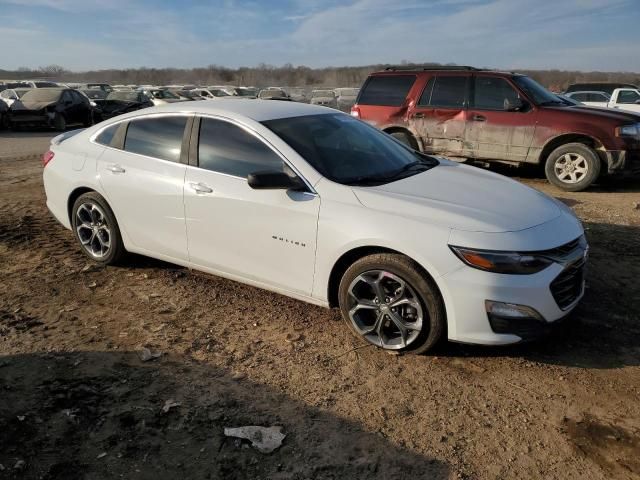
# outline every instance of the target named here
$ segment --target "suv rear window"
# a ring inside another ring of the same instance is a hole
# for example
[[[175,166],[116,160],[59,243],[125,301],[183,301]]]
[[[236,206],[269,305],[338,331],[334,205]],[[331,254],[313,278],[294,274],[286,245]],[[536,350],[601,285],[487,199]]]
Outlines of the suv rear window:
[[[419,106],[428,106],[450,108],[462,108],[465,106],[467,89],[467,76],[438,76],[430,78],[419,100]]]
[[[361,105],[394,106],[401,106],[404,102],[409,91],[415,82],[417,76],[411,75],[396,75],[392,76],[371,76],[363,88],[357,103]]]

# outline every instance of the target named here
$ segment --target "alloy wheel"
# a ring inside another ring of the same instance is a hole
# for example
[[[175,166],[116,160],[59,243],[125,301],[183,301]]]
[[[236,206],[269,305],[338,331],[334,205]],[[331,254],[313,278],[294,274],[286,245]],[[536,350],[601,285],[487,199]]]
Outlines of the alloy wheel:
[[[358,275],[351,283],[348,290],[348,301],[349,317],[354,327],[368,342],[386,349],[396,350],[405,348],[411,345],[421,333],[423,326],[423,310],[420,300],[413,287],[407,282],[395,274],[382,270],[371,270]]]
[[[111,248],[111,230],[104,212],[96,203],[86,202],[80,205],[76,211],[76,231],[79,239],[84,249],[93,257],[97,259],[102,258],[108,254]]]
[[[587,160],[582,155],[575,153],[568,153],[559,157],[554,164],[554,172],[557,178],[564,183],[573,184],[580,182],[587,175],[589,168]]]

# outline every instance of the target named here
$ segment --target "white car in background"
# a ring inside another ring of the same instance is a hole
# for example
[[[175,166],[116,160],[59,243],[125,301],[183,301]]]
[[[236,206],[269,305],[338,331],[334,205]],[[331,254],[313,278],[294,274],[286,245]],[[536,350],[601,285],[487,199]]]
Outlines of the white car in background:
[[[611,97],[606,92],[596,91],[578,91],[565,94],[563,95],[571,99],[579,102],[584,105],[600,107],[607,108]]]
[[[23,94],[32,89],[30,88],[14,88],[10,89],[7,89],[0,92],[0,100],[6,103],[9,107],[13,105],[14,102],[19,101]]]
[[[384,349],[420,353],[429,349],[445,336],[454,341],[495,345],[513,343],[536,337],[556,325],[576,306],[583,294],[587,246],[581,224],[570,209],[558,201],[501,175],[416,152],[368,124],[336,110],[299,103],[252,100],[224,101],[177,103],[121,115],[79,132],[68,132],[55,138],[42,161],[47,206],[64,227],[72,230],[82,251],[97,263],[110,264],[124,261],[126,251],[138,253],[236,280],[326,307],[339,306],[344,319],[355,334]]]
[[[618,88],[613,91],[608,106],[610,108],[624,110],[636,113],[640,113],[640,90],[629,88]]]

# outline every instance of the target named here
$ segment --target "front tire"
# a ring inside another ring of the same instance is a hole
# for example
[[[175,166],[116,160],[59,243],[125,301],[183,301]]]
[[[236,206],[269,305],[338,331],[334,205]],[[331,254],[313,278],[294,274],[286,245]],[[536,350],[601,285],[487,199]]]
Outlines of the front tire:
[[[339,287],[339,304],[342,315],[349,327],[357,336],[383,349],[419,354],[428,351],[436,345],[445,331],[446,321],[442,299],[433,281],[425,275],[414,261],[401,254],[376,254],[361,258],[352,264],[344,274]]]
[[[554,185],[563,190],[572,192],[581,191],[587,188],[598,179],[600,174],[601,164],[599,156],[593,149],[586,145],[581,143],[569,143],[559,147],[552,152],[547,159],[545,166],[545,173],[548,180]]]
[[[96,262],[106,265],[110,265],[120,262],[126,253],[116,218],[105,199],[96,192],[90,192],[82,195],[75,201],[72,210],[72,228],[84,254]]]

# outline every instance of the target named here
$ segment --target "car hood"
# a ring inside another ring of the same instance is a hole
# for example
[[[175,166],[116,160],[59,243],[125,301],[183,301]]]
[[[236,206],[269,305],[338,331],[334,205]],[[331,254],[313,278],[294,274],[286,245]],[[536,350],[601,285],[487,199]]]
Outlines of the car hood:
[[[604,107],[599,107],[584,105],[579,105],[571,107],[545,107],[552,110],[571,115],[578,115],[582,117],[587,116],[591,116],[595,118],[614,120],[623,123],[640,122],[640,115],[631,112],[612,109]]]
[[[509,178],[477,168],[442,160],[440,165],[420,174],[387,184],[373,187],[353,187],[355,195],[364,206],[389,213],[411,217],[463,231],[494,233],[523,230],[549,221],[561,215],[561,211],[553,199],[537,191]]]

